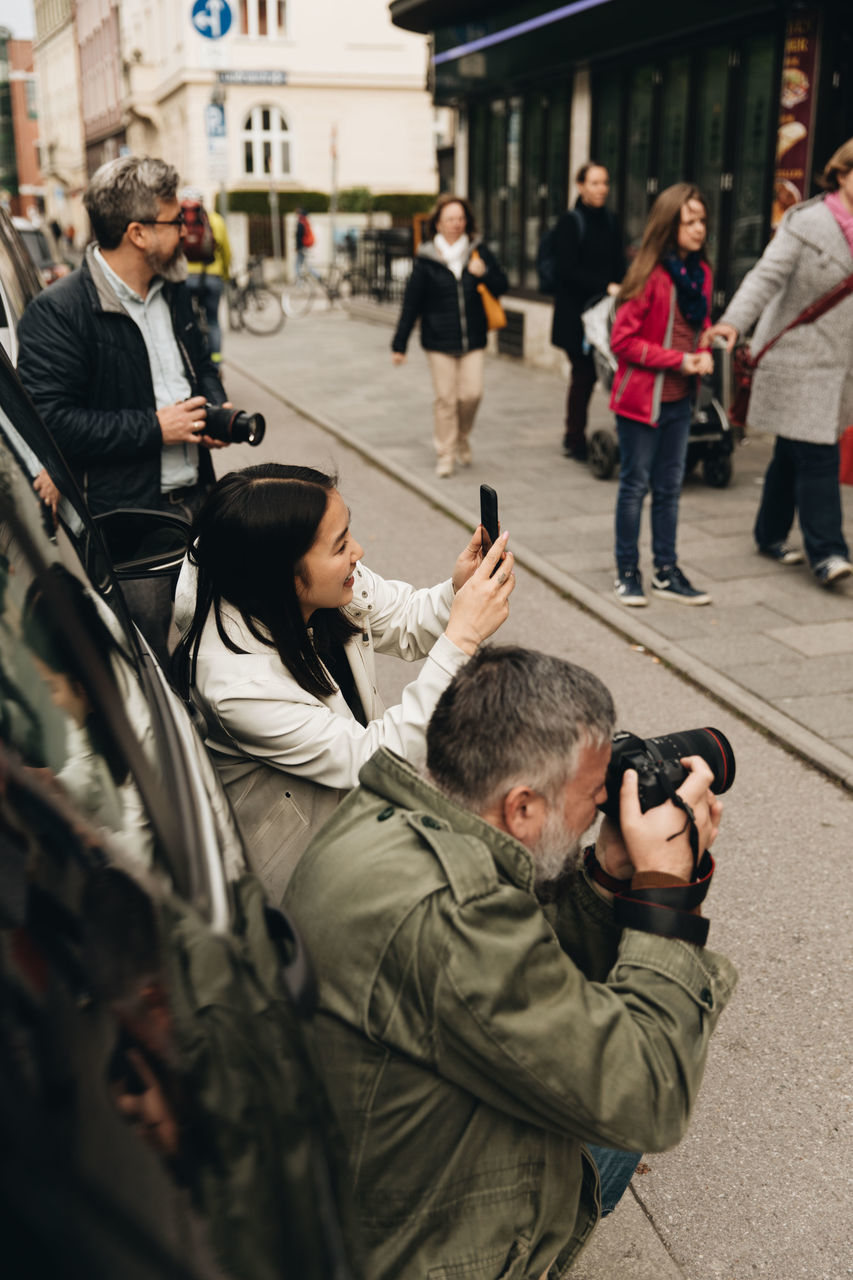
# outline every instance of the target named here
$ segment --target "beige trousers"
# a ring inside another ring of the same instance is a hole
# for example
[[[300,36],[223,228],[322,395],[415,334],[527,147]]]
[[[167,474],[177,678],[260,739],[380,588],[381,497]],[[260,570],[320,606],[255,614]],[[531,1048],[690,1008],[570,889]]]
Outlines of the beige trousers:
[[[457,442],[470,434],[483,391],[484,349],[479,349],[457,356],[430,350],[427,354],[435,392],[434,409],[434,440],[438,460],[453,462],[456,456]]]

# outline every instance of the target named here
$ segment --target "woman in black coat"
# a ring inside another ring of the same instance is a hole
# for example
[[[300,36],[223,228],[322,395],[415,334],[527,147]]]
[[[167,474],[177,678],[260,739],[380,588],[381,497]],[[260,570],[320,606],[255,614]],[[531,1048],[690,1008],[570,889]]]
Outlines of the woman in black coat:
[[[460,197],[447,194],[440,197],[428,220],[427,239],[419,246],[392,344],[392,358],[395,364],[405,363],[407,343],[415,323],[420,318],[421,342],[427,354],[434,385],[434,438],[437,457],[436,473],[440,477],[452,476],[455,462],[467,467],[471,462],[470,434],[483,389],[484,356],[488,327],[478,286],[483,283],[496,298],[506,290],[507,280],[494,255],[474,237],[475,223],[469,204]]]
[[[575,206],[561,216],[556,229],[556,287],[551,342],[566,351],[571,364],[563,445],[564,455],[583,461],[586,456],[585,432],[588,407],[596,379],[595,365],[591,354],[583,350],[583,331],[581,313],[589,303],[606,292],[614,295],[625,272],[625,260],[621,233],[614,215],[605,207],[609,189],[609,173],[603,166],[591,162],[582,166],[575,177],[579,193]]]

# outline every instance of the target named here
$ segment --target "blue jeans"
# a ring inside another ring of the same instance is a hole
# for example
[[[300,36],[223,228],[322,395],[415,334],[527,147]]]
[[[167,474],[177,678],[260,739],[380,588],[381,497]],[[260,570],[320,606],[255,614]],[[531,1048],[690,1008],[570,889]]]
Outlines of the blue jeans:
[[[605,1216],[615,1208],[625,1191],[641,1158],[641,1154],[586,1144],[588,1149],[597,1167],[599,1173],[602,1216]]]
[[[754,528],[755,540],[760,547],[771,547],[786,540],[797,511],[806,553],[813,568],[831,556],[838,555],[848,559],[848,548],[842,530],[842,511],[839,481],[839,446],[817,444],[777,437],[774,454],[765,475],[762,497]]]
[[[638,544],[643,501],[650,488],[652,495],[651,517],[652,548],[655,567],[659,569],[676,563],[676,537],[679,501],[686,461],[691,415],[690,397],[662,404],[657,425],[651,426],[617,415],[617,423],[621,464],[615,518],[615,556],[619,572],[623,573],[637,568],[639,561]]]
[[[219,309],[224,283],[221,276],[202,272],[189,272],[186,283],[191,293],[195,295],[203,308],[208,330],[208,344],[211,355],[217,361],[221,358],[222,342],[222,334],[219,322]]]

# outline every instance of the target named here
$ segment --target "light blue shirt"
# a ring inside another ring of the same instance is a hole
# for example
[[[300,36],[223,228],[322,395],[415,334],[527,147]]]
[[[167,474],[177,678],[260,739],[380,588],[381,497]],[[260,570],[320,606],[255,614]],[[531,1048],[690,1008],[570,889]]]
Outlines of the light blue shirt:
[[[125,283],[108,264],[97,247],[94,254],[116,296],[141,332],[147,349],[157,410],[188,398],[192,393],[175,336],[168,304],[163,292],[164,281],[159,276],[153,279],[144,299]],[[163,445],[161,453],[161,492],[166,493],[172,490],[195,484],[198,479],[198,446],[186,443]]]

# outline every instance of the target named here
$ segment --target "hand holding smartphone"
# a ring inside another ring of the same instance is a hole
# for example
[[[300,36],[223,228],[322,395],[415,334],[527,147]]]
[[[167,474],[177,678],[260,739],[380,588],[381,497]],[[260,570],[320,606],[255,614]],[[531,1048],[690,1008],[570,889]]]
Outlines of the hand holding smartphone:
[[[498,498],[496,492],[492,487],[481,483],[480,490],[480,522],[483,528],[482,541],[482,555],[486,555],[498,537],[500,530],[498,514]],[[496,565],[490,576],[494,575],[498,566]]]

